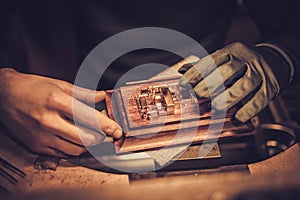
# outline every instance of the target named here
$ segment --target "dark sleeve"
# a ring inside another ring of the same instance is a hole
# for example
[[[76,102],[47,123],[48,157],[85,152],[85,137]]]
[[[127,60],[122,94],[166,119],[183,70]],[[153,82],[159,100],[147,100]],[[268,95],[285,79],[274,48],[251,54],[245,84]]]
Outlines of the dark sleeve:
[[[11,63],[9,58],[5,50],[0,46],[0,68],[4,68],[11,67]]]
[[[300,82],[300,2],[296,0],[244,0],[245,5],[254,21],[262,33],[262,42],[266,42],[277,46],[285,52],[291,60],[294,67],[294,75],[293,82]],[[282,55],[272,48],[264,47],[257,47],[258,50],[269,64],[272,68],[274,73],[278,80],[281,87],[283,87],[287,85],[289,81],[291,73],[291,69],[290,65]]]
[[[7,43],[6,38],[7,40],[7,34],[6,30],[8,29],[10,21],[11,18],[13,13],[16,9],[17,1],[15,0],[2,0],[4,1],[0,1],[0,68],[12,67],[11,66],[11,64],[8,53],[6,49]]]

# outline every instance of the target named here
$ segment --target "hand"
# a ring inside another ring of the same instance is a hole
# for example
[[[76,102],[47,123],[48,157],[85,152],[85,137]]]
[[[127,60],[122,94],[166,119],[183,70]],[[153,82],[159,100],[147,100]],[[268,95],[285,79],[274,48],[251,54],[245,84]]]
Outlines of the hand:
[[[84,145],[89,146],[95,145],[102,142],[105,138],[105,134],[117,138],[122,137],[122,130],[118,124],[101,113],[86,105],[105,100],[105,91],[99,91],[97,92],[74,86],[66,82],[34,75],[23,74],[10,69],[0,69],[0,89],[1,87],[0,100],[1,122],[6,126],[11,133],[31,149],[35,152],[62,157],[69,155],[77,156],[85,151]],[[80,126],[75,126],[73,120],[73,104],[76,105],[76,120],[80,122]],[[74,87],[76,87],[76,98],[72,97]],[[97,121],[93,120],[96,114]]]
[[[191,67],[191,66],[186,65],[179,69],[179,72],[185,72],[180,81],[180,85],[185,86],[190,83],[194,88],[196,94],[200,97],[207,98],[212,97],[212,106],[217,110],[229,109],[247,96],[253,95],[247,103],[241,107],[234,116],[241,122],[245,122],[260,112],[279,92],[279,85],[271,68],[260,54],[254,50],[240,43],[234,43],[204,58]],[[225,91],[218,91],[223,83],[226,89]]]

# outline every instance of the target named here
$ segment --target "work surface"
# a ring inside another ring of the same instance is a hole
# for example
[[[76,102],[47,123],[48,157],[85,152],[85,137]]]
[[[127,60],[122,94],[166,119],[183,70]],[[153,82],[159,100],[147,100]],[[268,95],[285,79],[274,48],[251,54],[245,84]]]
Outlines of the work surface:
[[[2,130],[0,134],[0,156],[16,166],[27,174],[26,179],[18,178],[18,184],[13,184],[0,175],[0,185],[13,194],[19,195],[25,193],[32,193],[44,199],[50,199],[54,196],[56,200],[65,198],[66,193],[74,199],[79,199],[91,197],[105,199],[109,198],[118,199],[154,199],[196,199],[230,199],[240,193],[245,191],[268,190],[285,191],[300,187],[300,147],[297,143],[285,151],[267,160],[240,167],[223,170],[222,168],[210,170],[198,170],[186,172],[174,172],[161,174],[152,172],[145,175],[134,175],[140,180],[133,180],[132,175],[107,173],[73,165],[62,161],[55,171],[51,170],[39,170],[34,168],[34,163],[38,155],[30,153],[28,150],[17,144],[7,136]],[[286,101],[288,106],[288,110],[297,118],[300,112],[298,91],[300,86],[296,86],[299,88],[293,88],[282,94]],[[44,195],[43,191],[48,192],[48,195]],[[144,180],[143,177],[149,177]]]
[[[32,153],[9,138],[3,129],[0,134],[0,156],[26,173],[25,179],[16,176],[19,182],[16,185],[10,182],[2,176],[0,176],[0,185],[11,193],[17,195],[29,193],[45,198],[44,192],[47,192],[47,198],[64,199],[67,190],[67,195],[73,195],[72,199],[81,199],[90,195],[89,197],[117,198],[128,199],[136,198],[141,199],[153,199],[153,194],[158,199],[164,199],[168,198],[179,199],[186,199],[197,198],[206,199],[210,198],[215,199],[227,199],[246,191],[264,190],[265,189],[270,190],[285,191],[300,187],[300,145],[296,144],[278,155],[261,162],[229,168],[224,169],[221,167],[217,169],[187,171],[183,172],[181,171],[166,173],[156,173],[152,172],[145,174],[137,175],[117,174],[107,173],[73,165],[67,162],[61,162],[56,171],[50,170],[39,170],[34,168],[34,163],[38,155]],[[294,105],[290,99],[289,105]]]
[[[93,170],[64,163],[57,168],[56,171],[48,170],[40,170],[34,169],[34,162],[37,156],[18,145],[1,133],[0,148],[1,146],[1,156],[25,172],[27,175],[25,179],[18,178],[19,183],[15,185],[1,177],[0,184],[9,191],[14,194],[18,194],[32,192],[50,191],[54,194],[60,194],[64,192],[56,193],[57,190],[62,191],[66,189],[74,190],[79,195],[83,195],[85,190],[93,190],[93,192],[87,194],[99,195],[111,198],[116,198],[122,196],[123,199],[137,198],[142,199],[147,199],[152,198],[153,192],[159,197],[163,198],[171,195],[177,198],[185,197],[187,199],[191,197],[208,197],[211,195],[222,195],[222,192],[229,196],[234,194],[238,191],[243,191],[249,189],[281,187],[294,186],[300,186],[300,158],[300,146],[296,144],[286,151],[274,157],[262,162],[249,165],[250,174],[246,171],[238,172],[233,171],[224,173],[206,173],[200,170],[186,175],[174,172],[172,177],[156,178],[129,183],[129,179],[128,175],[111,174]],[[200,192],[200,186],[206,188],[205,192]],[[234,188],[231,184],[237,184]],[[141,197],[141,190],[144,195]]]
[[[20,181],[16,184],[13,184],[1,176],[0,179],[0,185],[13,194],[18,195],[30,192],[32,195],[45,198],[44,192],[47,192],[47,198],[64,199],[66,195],[73,195],[72,199],[95,198],[99,197],[116,199],[122,197],[122,199],[153,199],[153,195],[158,199],[164,199],[168,198],[179,199],[209,199],[229,199],[246,191],[266,190],[287,191],[300,187],[300,145],[296,144],[278,155],[261,162],[251,164],[247,166],[227,168],[224,171],[222,167],[215,169],[187,171],[183,172],[179,171],[167,173],[156,173],[152,172],[145,174],[137,175],[115,174],[107,173],[73,165],[62,161],[55,171],[51,170],[39,170],[34,168],[34,163],[38,155],[30,153],[27,149],[19,145],[12,140],[2,131],[0,134],[0,156],[13,164],[27,174],[25,179],[15,176]]]
[[[119,185],[127,186],[129,183],[127,175],[120,175],[110,174],[89,169],[83,167],[75,166],[67,163],[61,162],[62,164],[57,167],[56,171],[50,170],[38,170],[34,168],[34,163],[38,156],[38,155],[29,152],[28,150],[17,144],[1,132],[0,149],[1,157],[8,161],[15,166],[25,172],[27,176],[25,179],[19,178],[16,176],[19,182],[15,185],[2,177],[0,179],[1,185],[8,190],[13,193],[17,193],[21,192],[41,190],[50,190],[60,188],[60,189],[67,188],[72,188],[74,187],[82,189],[86,189],[92,186],[97,186],[102,187],[112,185],[121,186]]]

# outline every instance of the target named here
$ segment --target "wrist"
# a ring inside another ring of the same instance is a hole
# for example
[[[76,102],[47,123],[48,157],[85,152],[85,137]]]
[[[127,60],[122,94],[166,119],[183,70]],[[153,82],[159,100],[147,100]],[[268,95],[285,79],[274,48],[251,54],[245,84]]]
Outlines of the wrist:
[[[281,89],[287,86],[290,82],[292,77],[291,76],[292,72],[290,64],[285,58],[278,50],[273,48],[269,46],[260,45],[256,45],[255,49],[265,60],[270,67],[278,83],[278,84]]]

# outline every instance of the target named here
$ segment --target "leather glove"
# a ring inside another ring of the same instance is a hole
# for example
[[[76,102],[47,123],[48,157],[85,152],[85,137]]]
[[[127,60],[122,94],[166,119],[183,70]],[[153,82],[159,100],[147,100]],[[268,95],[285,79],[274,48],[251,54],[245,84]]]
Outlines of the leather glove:
[[[235,115],[235,118],[242,122],[245,122],[260,112],[280,91],[280,85],[270,66],[257,50],[259,47],[252,49],[241,43],[234,43],[221,49],[202,59],[197,63],[191,66],[185,65],[178,71],[182,73],[185,72],[179,83],[183,87],[189,84],[194,88],[195,92],[199,97],[206,98],[212,98],[212,108],[216,110],[222,110],[230,108],[246,97],[250,96],[250,100],[239,109]],[[223,83],[226,89],[220,92],[220,90]]]

